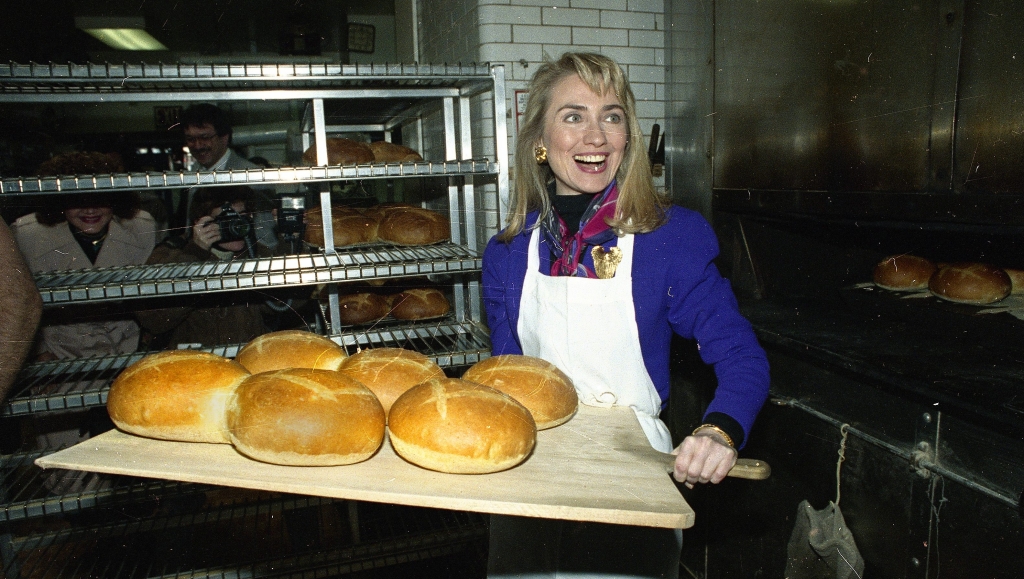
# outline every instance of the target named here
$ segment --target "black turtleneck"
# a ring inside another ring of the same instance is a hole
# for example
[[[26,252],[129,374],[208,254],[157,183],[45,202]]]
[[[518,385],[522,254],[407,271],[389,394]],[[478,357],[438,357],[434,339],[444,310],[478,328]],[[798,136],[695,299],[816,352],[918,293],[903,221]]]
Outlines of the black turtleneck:
[[[92,264],[95,264],[96,259],[109,230],[109,226],[105,227],[102,231],[96,234],[88,234],[77,230],[68,223],[68,226],[76,240]]]
[[[594,199],[595,194],[557,195],[553,194],[549,196],[553,208],[566,224],[569,230],[570,235],[574,235],[578,232],[580,225],[580,221],[587,208]]]

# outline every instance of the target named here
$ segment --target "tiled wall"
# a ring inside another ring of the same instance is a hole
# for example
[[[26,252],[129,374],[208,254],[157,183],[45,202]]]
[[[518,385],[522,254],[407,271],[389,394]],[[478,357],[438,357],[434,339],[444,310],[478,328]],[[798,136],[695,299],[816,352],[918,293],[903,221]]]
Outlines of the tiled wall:
[[[637,99],[641,127],[648,136],[654,122],[665,128],[665,25],[664,0],[419,0],[417,9],[419,18],[420,60],[424,62],[486,62],[505,65],[508,118],[509,152],[514,154],[515,122],[513,98],[516,90],[524,90],[538,63],[557,58],[565,51],[592,51],[608,55],[624,67]],[[479,144],[474,144],[474,153],[480,155],[493,154],[492,133],[483,133]],[[488,225],[497,225],[496,207],[486,207],[484,219]],[[658,178],[656,183],[663,186],[663,179]],[[490,128],[474,127],[474,131]]]

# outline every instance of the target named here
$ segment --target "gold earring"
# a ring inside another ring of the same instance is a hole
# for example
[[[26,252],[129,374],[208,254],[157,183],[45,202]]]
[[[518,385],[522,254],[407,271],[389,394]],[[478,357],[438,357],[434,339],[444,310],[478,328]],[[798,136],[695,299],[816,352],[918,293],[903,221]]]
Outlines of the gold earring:
[[[547,162],[547,149],[543,145],[535,147],[535,158],[538,165],[543,164]]]

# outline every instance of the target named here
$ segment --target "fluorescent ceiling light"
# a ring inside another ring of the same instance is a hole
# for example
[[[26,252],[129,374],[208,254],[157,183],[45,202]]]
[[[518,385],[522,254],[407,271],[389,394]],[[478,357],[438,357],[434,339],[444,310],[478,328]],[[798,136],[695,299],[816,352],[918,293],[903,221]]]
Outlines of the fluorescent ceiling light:
[[[75,26],[109,46],[118,50],[144,51],[167,50],[169,49],[145,31],[145,22],[143,17],[75,17]]]

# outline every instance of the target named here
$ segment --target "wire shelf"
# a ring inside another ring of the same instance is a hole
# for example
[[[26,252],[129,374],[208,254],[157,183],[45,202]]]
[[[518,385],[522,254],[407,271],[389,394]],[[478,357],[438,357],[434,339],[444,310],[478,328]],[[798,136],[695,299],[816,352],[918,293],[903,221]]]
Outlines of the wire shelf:
[[[446,243],[430,246],[373,246],[331,254],[303,254],[275,257],[212,262],[194,262],[37,273],[35,279],[45,307],[80,302],[97,302],[199,293],[219,292],[343,282],[372,278],[391,278],[480,271],[483,261],[476,252],[457,244]]]
[[[91,408],[105,406],[110,384],[122,370],[151,352],[138,352],[126,355],[62,360],[29,365],[19,374],[11,395],[0,409],[0,416],[16,416],[71,412]],[[443,367],[459,367],[471,365],[489,356],[490,352],[489,336],[486,329],[472,321],[461,322],[449,318],[422,323],[383,324],[363,329],[351,329],[343,333],[333,333],[328,336],[351,353],[364,349],[380,347],[397,347],[419,351]],[[234,359],[242,344],[231,344],[201,350]]]

